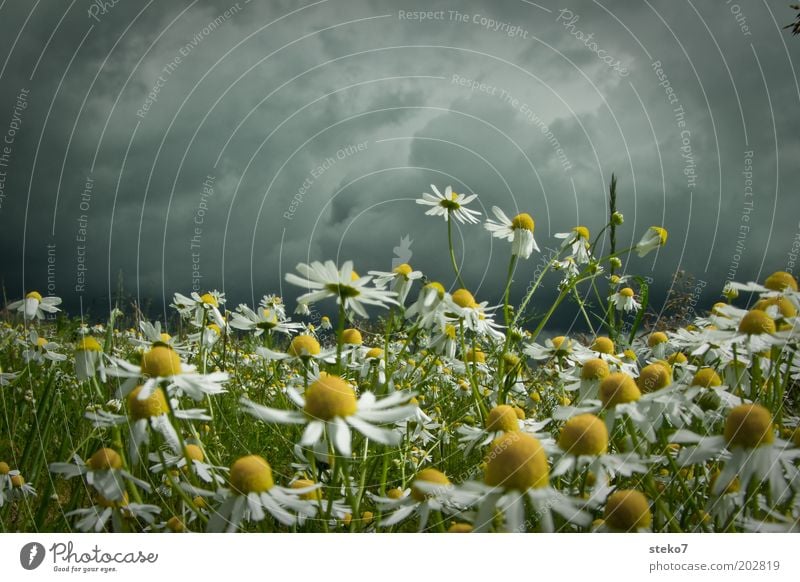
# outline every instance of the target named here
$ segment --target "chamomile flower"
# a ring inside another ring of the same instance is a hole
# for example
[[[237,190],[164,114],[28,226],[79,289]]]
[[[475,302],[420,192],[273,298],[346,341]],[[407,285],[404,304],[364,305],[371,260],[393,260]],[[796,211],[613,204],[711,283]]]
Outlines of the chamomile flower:
[[[161,473],[165,467],[170,468],[185,469],[187,466],[187,458],[191,463],[191,470],[203,481],[207,483],[224,483],[224,478],[217,473],[223,472],[227,472],[227,467],[215,466],[206,462],[205,454],[199,445],[193,443],[189,443],[185,445],[183,454],[176,454],[168,452],[160,454],[152,453],[149,455],[149,459],[156,463],[150,467],[150,471],[154,474]]]
[[[24,314],[24,320],[31,320],[36,319],[41,320],[45,320],[45,314],[51,314],[56,313],[61,310],[57,306],[62,303],[62,299],[54,296],[43,297],[38,291],[31,291],[23,299],[15,301],[6,306],[11,311],[15,310]]]
[[[371,276],[360,277],[353,269],[353,261],[346,261],[340,269],[330,260],[323,263],[316,261],[310,264],[300,263],[295,267],[302,277],[288,272],[285,277],[286,281],[295,285],[306,288],[308,292],[297,298],[298,304],[305,304],[314,303],[326,298],[336,298],[338,304],[364,318],[369,317],[365,307],[370,305],[386,308],[390,304],[398,304],[394,292],[368,285],[373,280]]]
[[[589,238],[590,238],[590,233],[588,228],[584,226],[578,226],[567,232],[554,234],[555,238],[563,239],[562,248],[570,247],[570,253],[575,263],[579,265],[588,263],[591,258]]]
[[[540,252],[540,250],[534,238],[535,223],[530,214],[524,213],[518,214],[512,220],[498,207],[493,205],[492,210],[497,220],[488,219],[484,226],[494,237],[504,239],[512,243],[512,254],[528,260],[534,250]]]
[[[423,193],[421,198],[416,200],[417,204],[432,206],[425,214],[435,216],[443,216],[445,221],[449,221],[451,215],[462,224],[471,223],[476,225],[479,221],[480,212],[465,207],[478,196],[474,194],[470,195],[458,194],[453,191],[451,186],[447,186],[443,195],[434,184],[430,186],[435,194]]]
[[[465,444],[464,454],[468,455],[475,446],[484,446],[489,444],[505,433],[521,431],[531,434],[541,440],[551,440],[548,435],[539,432],[550,423],[550,418],[540,422],[530,421],[526,422],[521,416],[521,411],[509,405],[501,404],[492,408],[486,417],[485,426],[481,428],[463,424],[456,429],[460,435],[459,442]]]
[[[409,489],[404,491],[398,489],[389,491],[390,496],[384,497],[375,495],[371,496],[381,510],[389,514],[380,523],[380,527],[390,527],[397,524],[415,514],[418,516],[418,532],[425,531],[431,512],[440,512],[444,509],[448,509],[452,504],[453,486],[445,474],[435,468],[425,468],[417,473]]]
[[[263,521],[268,514],[282,524],[291,526],[298,522],[298,513],[312,518],[317,512],[317,505],[301,496],[316,489],[316,485],[297,489],[281,487],[275,484],[271,467],[263,457],[256,455],[247,455],[236,460],[230,467],[230,489],[220,489],[217,495],[223,501],[213,514],[208,524],[209,532],[236,531],[244,521]]]
[[[106,381],[105,369],[102,348],[99,342],[93,336],[87,335],[77,342],[75,349],[75,369],[76,377],[80,380],[86,380],[99,374],[102,381]]]
[[[394,422],[413,416],[414,405],[402,405],[414,394],[401,392],[396,392],[378,401],[371,392],[365,392],[357,400],[353,387],[341,377],[320,372],[319,378],[309,386],[308,390],[302,395],[292,388],[287,388],[287,395],[301,411],[289,411],[270,408],[255,403],[243,397],[240,401],[244,411],[265,422],[284,424],[306,424],[300,443],[304,446],[312,447],[321,440],[328,440],[341,455],[349,457],[352,451],[352,427],[371,440],[388,445],[397,445],[402,437],[395,429],[382,428],[375,425]]]
[[[616,310],[625,312],[632,311],[638,311],[642,305],[636,301],[634,290],[626,286],[610,296],[610,302],[614,305]]]
[[[218,308],[225,303],[225,295],[215,290],[200,295],[196,292],[192,292],[190,297],[177,293],[174,294],[172,306],[176,308],[182,317],[188,318],[196,327],[202,327],[210,323],[214,323],[221,328],[225,326],[225,321]]]
[[[13,487],[12,479],[20,475],[20,471],[10,469],[10,466],[4,461],[0,461],[0,508],[2,508],[6,500],[6,496],[10,496],[10,493]]]
[[[61,347],[58,343],[39,336],[35,329],[31,328],[28,334],[28,339],[27,346],[23,353],[23,358],[26,363],[33,363],[42,364],[46,360],[56,362],[67,360],[67,356],[56,351]]]
[[[410,306],[406,311],[406,317],[410,319],[416,316],[418,325],[425,329],[429,329],[438,323],[441,324],[445,319],[445,309],[446,305],[443,301],[446,295],[446,291],[441,283],[433,281],[423,286],[415,303]]]
[[[85,461],[75,454],[72,463],[53,462],[49,466],[50,472],[62,475],[68,479],[78,476],[83,476],[85,480],[98,493],[104,498],[111,501],[121,501],[126,493],[125,481],[129,481],[147,493],[152,489],[149,484],[135,477],[123,468],[123,460],[119,453],[112,449],[104,447],[97,450],[89,459]]]
[[[469,482],[459,487],[454,498],[459,503],[471,506],[478,505],[478,511],[474,521],[476,532],[488,531],[492,524],[496,509],[502,512],[506,531],[521,532],[528,530],[529,526],[525,519],[525,502],[530,504],[542,531],[551,532],[555,529],[553,511],[561,516],[566,522],[586,527],[591,523],[591,516],[583,508],[584,502],[570,497],[551,487],[549,483],[549,469],[545,449],[536,438],[521,432],[509,432],[494,441],[487,454],[483,483]]]
[[[651,226],[636,246],[635,249],[639,257],[643,257],[652,251],[666,244],[668,236],[667,232],[664,228],[656,226]]]
[[[302,324],[292,322],[288,319],[286,319],[283,310],[279,310],[274,307],[259,307],[258,311],[254,311],[244,304],[240,304],[237,308],[237,311],[231,314],[230,327],[245,331],[253,331],[256,338],[266,332],[281,333],[287,335],[298,332],[302,328]]]
[[[158,506],[138,503],[130,503],[126,492],[121,500],[113,501],[104,498],[100,495],[96,496],[95,502],[92,506],[67,512],[66,516],[76,518],[75,528],[82,532],[93,532],[98,533],[107,527],[110,519],[112,531],[121,532],[126,531],[122,519],[138,521],[152,525],[161,510]]]
[[[677,460],[683,466],[701,463],[714,458],[724,460],[724,467],[716,480],[712,492],[719,496],[737,477],[745,490],[752,480],[757,483],[768,481],[773,498],[780,500],[787,498],[791,493],[784,472],[784,459],[794,460],[800,457],[800,449],[791,448],[790,444],[775,437],[772,414],[769,410],[758,404],[742,404],[730,410],[725,422],[723,436],[701,436],[687,430],[680,430],[672,435],[671,440],[684,446]]]
[[[649,500],[638,490],[617,490],[607,498],[604,513],[604,527],[610,531],[621,532],[646,532],[650,530],[652,523],[652,514]]]
[[[488,336],[496,340],[501,340],[505,338],[502,327],[493,320],[493,313],[499,306],[488,307],[488,301],[478,303],[469,291],[463,288],[454,291],[452,295],[446,297],[448,316],[451,312],[465,328],[475,332],[479,335]]]
[[[391,272],[375,271],[369,271],[369,274],[375,277],[374,280],[376,287],[385,287],[390,284],[390,290],[397,294],[397,299],[400,305],[404,305],[412,285],[415,280],[420,280],[423,276],[422,271],[415,271],[408,263],[403,263],[396,266]]]
[[[132,389],[142,383],[141,399],[147,398],[161,382],[166,383],[167,393],[171,396],[187,395],[198,402],[208,395],[216,395],[226,391],[223,385],[230,376],[225,372],[214,372],[207,374],[198,374],[194,366],[183,363],[177,353],[167,345],[157,344],[142,355],[141,362],[138,366],[118,358],[110,358],[112,365],[105,370],[109,376],[127,378],[117,389],[119,399],[129,394]]]

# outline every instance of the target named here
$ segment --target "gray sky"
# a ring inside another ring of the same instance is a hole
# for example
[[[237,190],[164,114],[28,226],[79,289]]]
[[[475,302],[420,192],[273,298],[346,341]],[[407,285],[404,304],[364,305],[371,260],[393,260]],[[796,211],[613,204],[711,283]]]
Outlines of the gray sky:
[[[792,243],[800,231],[798,114],[800,40],[779,29],[794,18],[787,2],[610,1],[530,2],[519,0],[455,2],[321,0],[316,2],[176,0],[105,3],[8,0],[0,3],[0,146],[0,211],[1,277],[10,300],[30,289],[56,293],[75,311],[80,301],[102,317],[121,272],[126,292],[152,301],[157,315],[174,291],[191,292],[194,270],[202,275],[200,287],[225,290],[233,306],[279,290],[283,272],[308,259],[356,260],[356,270],[389,269],[402,236],[409,236],[412,266],[451,284],[444,221],[428,217],[413,201],[432,184],[478,194],[477,207],[529,212],[536,219],[536,238],[542,250],[557,244],[552,235],[583,223],[595,232],[605,223],[607,186],[612,172],[618,175],[620,206],[626,217],[619,244],[635,243],[650,224],[663,224],[670,232],[669,245],[658,254],[628,262],[625,269],[653,278],[656,298],[662,297],[676,269],[684,269],[707,284],[703,299],[712,301],[728,276],[748,281],[791,266]],[[456,235],[468,283],[481,299],[497,299],[504,280],[510,248],[479,226],[468,226]],[[535,256],[516,271],[515,295],[522,294],[538,263]],[[423,21],[412,19],[417,10],[437,11]],[[287,299],[296,292],[282,284]]]

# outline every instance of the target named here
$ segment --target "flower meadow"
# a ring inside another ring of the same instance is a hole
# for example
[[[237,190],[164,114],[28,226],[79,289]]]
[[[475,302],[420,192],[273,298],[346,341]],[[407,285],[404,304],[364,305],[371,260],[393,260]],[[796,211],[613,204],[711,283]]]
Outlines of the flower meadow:
[[[265,294],[258,305],[229,305],[221,292],[174,294],[172,305],[181,323],[171,331],[118,304],[103,323],[87,323],[59,312],[61,300],[32,291],[6,305],[0,336],[0,525],[2,531],[177,532],[745,532],[797,530],[800,517],[800,432],[795,410],[800,370],[797,281],[781,270],[758,282],[728,283],[711,311],[675,325],[647,320],[648,286],[643,278],[623,272],[623,257],[652,253],[668,242],[662,226],[650,226],[633,248],[616,249],[616,235],[626,225],[616,209],[613,181],[608,222],[595,236],[584,225],[556,235],[557,250],[531,280],[531,257],[541,258],[532,214],[510,215],[495,206],[488,218],[470,206],[476,198],[433,186],[416,201],[449,244],[450,281],[435,281],[405,262],[388,271],[358,272],[358,261],[300,263],[284,279],[300,294],[290,307],[280,296]],[[453,220],[507,242],[508,273],[502,298],[494,304],[475,296],[459,267],[452,241]],[[593,333],[552,337],[547,327],[558,310],[573,310]],[[559,277],[556,299],[547,307],[538,299],[545,275]],[[518,305],[509,301],[514,283],[527,285]],[[311,310],[324,316],[310,323]]]

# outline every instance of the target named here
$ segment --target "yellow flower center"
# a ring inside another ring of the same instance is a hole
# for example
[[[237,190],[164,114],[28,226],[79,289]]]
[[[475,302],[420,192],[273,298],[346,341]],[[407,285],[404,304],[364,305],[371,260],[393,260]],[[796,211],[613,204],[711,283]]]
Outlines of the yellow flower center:
[[[178,517],[174,516],[168,520],[166,524],[167,528],[176,533],[181,533],[185,531],[185,525]]]
[[[391,489],[386,492],[386,496],[391,499],[397,500],[402,498],[404,493],[402,489],[398,488],[395,488]]]
[[[733,408],[727,418],[724,430],[724,436],[730,447],[740,447],[748,449],[752,449],[773,443],[774,438],[772,416],[769,410],[757,404],[743,404]]]
[[[601,336],[596,338],[590,347],[593,350],[601,353],[610,355],[615,353],[615,346],[613,341],[609,338],[605,336]]]
[[[515,409],[508,405],[498,405],[491,410],[486,418],[485,427],[488,432],[511,432],[519,430],[519,419]]]
[[[692,386],[712,387],[721,385],[722,381],[718,374],[711,368],[705,367],[697,371],[692,380]]]
[[[659,227],[655,226],[651,226],[650,229],[659,236],[659,243],[661,247],[666,244],[668,237],[668,233],[666,229]]]
[[[681,352],[676,352],[668,357],[667,360],[671,365],[684,364],[688,362],[686,355]]]
[[[472,533],[473,529],[472,525],[468,523],[463,523],[459,522],[457,523],[453,523],[448,530],[448,533]]]
[[[432,468],[427,468],[418,472],[411,487],[411,496],[416,500],[421,502],[432,495],[431,493],[427,493],[416,487],[416,483],[420,482],[443,486],[447,486],[450,485],[450,481],[444,473]]]
[[[574,416],[567,421],[561,431],[558,443],[559,447],[565,452],[576,456],[585,455],[590,455],[594,456],[606,453],[608,449],[609,436],[605,423],[595,415],[587,413]]]
[[[764,283],[765,287],[771,290],[778,291],[782,291],[788,288],[794,291],[798,291],[798,283],[791,273],[783,271],[778,271],[767,277]]]
[[[305,500],[318,501],[322,500],[323,496],[321,487],[305,493],[300,494],[300,498]],[[291,489],[302,489],[314,486],[315,485],[314,481],[307,479],[298,479],[291,484]]]
[[[287,351],[288,354],[294,357],[307,357],[320,354],[321,348],[319,343],[312,335],[299,335],[293,338]]]
[[[93,351],[98,352],[102,351],[101,345],[99,343],[96,339],[90,336],[86,336],[77,342],[76,347],[76,351]]]
[[[641,391],[646,393],[661,389],[669,385],[672,380],[669,368],[661,363],[654,363],[646,366],[642,369],[637,380],[637,384]]]
[[[36,343],[37,347],[42,348],[42,349],[46,346],[48,342],[45,338],[41,337],[38,337]]]
[[[161,388],[156,388],[151,395],[144,399],[138,399],[138,395],[144,386],[137,386],[128,396],[127,402],[130,413],[134,420],[146,419],[168,413],[169,409],[164,392]]]
[[[250,455],[239,458],[235,461],[231,467],[230,472],[230,483],[234,490],[241,494],[246,495],[250,493],[262,493],[267,491],[274,486],[274,482],[271,468],[265,459],[257,455]]]
[[[757,309],[753,309],[746,314],[742,318],[738,327],[738,331],[750,335],[774,334],[776,330],[775,321],[763,311]]]
[[[393,273],[400,275],[404,277],[408,277],[412,273],[413,269],[410,265],[406,263],[402,263],[393,269]]]
[[[319,379],[310,386],[305,395],[305,413],[314,418],[327,421],[337,417],[347,417],[357,412],[357,400],[352,386],[347,382],[338,376],[321,373]]]
[[[590,237],[590,232],[588,228],[584,226],[578,226],[573,228],[573,232],[575,232],[581,239],[588,240]]]
[[[142,373],[152,377],[166,377],[176,375],[181,373],[181,362],[179,356],[174,350],[167,346],[161,345],[157,345],[142,355],[141,367]]]
[[[111,448],[100,448],[91,456],[87,463],[88,466],[94,471],[114,469],[118,469],[122,468],[122,460],[119,454]]]
[[[797,309],[787,297],[781,296],[772,298],[762,299],[755,304],[754,309],[759,309],[764,311],[768,308],[773,306],[777,307],[779,315],[784,318],[793,317],[797,316]]]
[[[204,454],[200,446],[190,443],[185,446],[184,451],[186,457],[193,461],[204,461]]]
[[[648,346],[651,348],[668,341],[667,335],[663,332],[658,331],[651,334],[648,338]]]
[[[581,370],[581,378],[584,380],[600,380],[606,378],[610,372],[607,362],[600,358],[594,358],[585,362]]]
[[[204,293],[200,298],[201,302],[205,304],[210,305],[214,307],[219,307],[219,303],[216,297],[210,293]]]
[[[636,490],[620,490],[611,494],[606,501],[604,520],[613,529],[626,532],[651,527],[652,517],[648,499],[640,492]]]
[[[445,197],[440,200],[439,205],[448,210],[449,211],[453,211],[458,210],[462,206],[457,202],[458,194],[453,190],[449,199]]]
[[[440,299],[444,297],[445,290],[443,285],[441,283],[434,281],[426,284],[425,287],[427,289],[431,289],[435,290],[439,298]]]
[[[171,337],[168,333],[162,332],[159,336],[161,342],[165,343],[169,343],[171,339]]]
[[[474,349],[468,349],[465,354],[464,361],[468,362],[479,363],[485,363],[486,359],[485,353],[478,347]]]
[[[620,295],[627,298],[631,298],[634,296],[634,292],[631,288],[627,287],[622,289],[619,292]]]
[[[359,330],[354,328],[349,328],[342,331],[342,340],[344,344],[361,345],[363,342],[362,336]]]
[[[533,218],[527,213],[521,213],[512,218],[512,229],[523,229],[534,233],[535,224]]]
[[[547,486],[549,482],[549,471],[546,454],[541,444],[536,438],[521,432],[510,432],[504,434],[493,442],[487,456],[484,477],[485,483],[491,486],[501,486],[509,490],[526,491],[531,488],[542,488]]]
[[[13,487],[20,488],[25,484],[25,480],[23,476],[20,474],[18,474],[11,477],[10,480]]]
[[[367,351],[365,357],[368,359],[372,359],[381,358],[383,355],[383,349],[377,347],[373,347]]]
[[[31,291],[26,295],[26,299],[34,299],[40,302],[41,302],[42,298],[42,296],[39,292],[35,291]]]
[[[632,377],[625,373],[621,372],[611,373],[601,384],[599,391],[599,396],[605,407],[612,407],[618,404],[622,404],[636,401],[640,399],[641,393]]]
[[[0,461],[0,475],[6,475],[10,472],[10,468],[8,464],[6,462],[2,461],[1,463]]]
[[[462,288],[455,291],[452,295],[453,302],[457,305],[463,308],[474,308],[478,305],[473,295],[467,290]]]

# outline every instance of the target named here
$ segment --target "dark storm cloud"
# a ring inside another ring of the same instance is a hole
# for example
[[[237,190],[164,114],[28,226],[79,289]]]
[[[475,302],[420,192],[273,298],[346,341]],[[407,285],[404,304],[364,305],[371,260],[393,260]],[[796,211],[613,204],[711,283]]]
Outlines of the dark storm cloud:
[[[158,313],[174,291],[190,292],[198,269],[202,288],[224,288],[233,302],[254,300],[280,286],[283,272],[308,259],[356,259],[358,270],[388,269],[401,237],[412,238],[412,263],[431,277],[450,282],[444,222],[427,217],[413,200],[432,183],[476,192],[484,214],[495,204],[509,212],[526,211],[535,216],[540,247],[555,246],[553,235],[580,223],[597,232],[604,223],[608,182],[613,171],[620,178],[620,206],[626,217],[619,244],[634,244],[650,224],[663,224],[670,230],[670,244],[657,255],[629,261],[628,268],[653,278],[656,297],[662,298],[676,269],[684,269],[706,282],[710,300],[730,273],[745,281],[786,266],[800,215],[793,188],[798,182],[797,41],[778,29],[792,14],[782,4],[718,2],[577,2],[566,4],[516,2],[296,2],[156,1],[149,4],[122,0],[95,19],[88,17],[89,1],[73,5],[44,0],[31,15],[29,3],[7,2],[0,11],[0,57],[9,59],[0,80],[0,134],[6,135],[21,89],[30,93],[12,149],[0,212],[1,277],[10,298],[32,288],[55,290],[75,310],[79,299],[101,316],[121,277],[126,292],[151,300]],[[486,299],[499,297],[509,249],[479,226],[460,227],[456,236],[469,282]],[[515,293],[521,295],[537,264],[536,257],[517,270]],[[444,18],[422,22],[401,18],[399,11],[440,10]],[[751,150],[754,196],[745,198],[744,169]],[[458,81],[485,83],[474,90]]]

